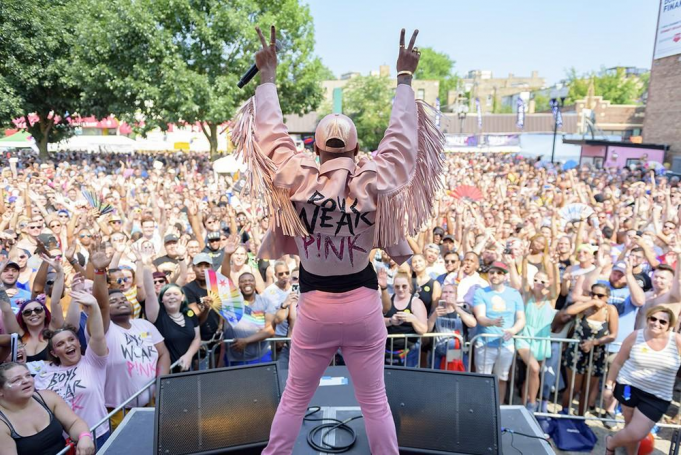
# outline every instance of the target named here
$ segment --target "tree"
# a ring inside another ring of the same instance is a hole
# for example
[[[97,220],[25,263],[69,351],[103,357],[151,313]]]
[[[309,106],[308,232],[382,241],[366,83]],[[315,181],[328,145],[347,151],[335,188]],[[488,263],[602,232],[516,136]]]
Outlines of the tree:
[[[313,22],[307,6],[299,4],[298,0],[241,0],[236,2],[227,0],[92,0],[95,4],[81,24],[79,35],[93,39],[96,43],[85,43],[77,49],[77,63],[74,67],[74,76],[88,88],[85,100],[92,111],[107,112],[129,121],[143,117],[143,132],[155,127],[166,128],[168,123],[199,124],[209,141],[212,155],[217,151],[220,125],[232,118],[240,105],[255,92],[256,80],[241,90],[236,85],[241,75],[253,64],[255,52],[261,45],[254,28],[257,23],[268,33],[270,24],[276,25],[284,49],[280,52],[277,82],[282,110],[286,113],[304,114],[316,108],[323,97],[319,81],[323,66],[320,60],[312,55],[314,43]]]
[[[356,126],[361,150],[368,151],[376,150],[380,141],[383,137],[388,125],[391,111],[392,99],[394,95],[389,78],[373,76],[358,76],[350,80],[345,87],[343,93],[344,98],[343,105],[344,114],[351,118]]]
[[[441,106],[447,105],[448,101],[448,91],[456,89],[458,77],[453,71],[455,63],[447,54],[436,51],[429,47],[420,48],[421,54],[418,68],[414,75],[414,79],[429,80],[439,80],[439,95]]]
[[[37,142],[41,157],[46,159],[48,152],[48,143],[58,141],[73,132],[68,120],[68,114],[78,111],[82,94],[80,87],[69,75],[68,69],[70,65],[76,14],[79,2],[63,0],[36,0],[28,2],[20,0],[3,0],[0,4],[0,42],[4,43],[0,48],[0,123],[11,126],[13,119],[21,118],[25,121],[27,129]],[[29,114],[37,114],[37,121],[29,122]]]
[[[566,100],[566,104],[573,104],[575,101],[583,99],[588,95],[589,87],[593,83],[595,96],[602,96],[605,100],[609,100],[613,104],[635,104],[640,101],[641,96],[647,88],[647,78],[641,78],[634,76],[627,76],[624,68],[618,68],[614,71],[602,71],[599,75],[593,72],[579,76],[573,67],[568,73],[569,92]]]
[[[535,104],[534,111],[538,113],[541,112],[546,112],[550,110],[550,100],[548,96],[536,93],[533,98]]]

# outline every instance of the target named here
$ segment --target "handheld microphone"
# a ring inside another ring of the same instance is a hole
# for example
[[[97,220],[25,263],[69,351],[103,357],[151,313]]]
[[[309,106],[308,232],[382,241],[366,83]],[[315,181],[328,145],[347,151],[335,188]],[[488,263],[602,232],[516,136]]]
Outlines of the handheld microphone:
[[[259,70],[254,63],[242,77],[237,84],[238,88],[242,88],[251,81],[252,78],[256,75]],[[275,42],[275,47],[277,52],[280,52],[282,48],[281,42],[277,39]]]

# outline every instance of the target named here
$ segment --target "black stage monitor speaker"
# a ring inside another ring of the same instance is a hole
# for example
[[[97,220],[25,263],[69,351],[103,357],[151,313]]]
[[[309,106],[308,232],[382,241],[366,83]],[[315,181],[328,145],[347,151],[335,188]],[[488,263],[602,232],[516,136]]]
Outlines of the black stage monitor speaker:
[[[280,390],[276,362],[256,365],[177,374],[160,377],[157,383],[157,397],[155,417],[155,430],[154,454],[162,455],[241,453],[260,453],[267,443],[271,426],[280,398]]]
[[[400,367],[385,367],[385,379],[387,395],[396,426],[400,453],[409,454],[481,454],[488,455],[501,454],[500,427],[500,414],[498,388],[495,376],[437,370],[416,369]]]

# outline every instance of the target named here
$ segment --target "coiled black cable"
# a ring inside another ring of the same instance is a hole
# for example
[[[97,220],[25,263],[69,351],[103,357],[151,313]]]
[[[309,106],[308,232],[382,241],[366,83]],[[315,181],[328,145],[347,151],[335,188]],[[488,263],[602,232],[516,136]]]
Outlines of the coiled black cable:
[[[330,453],[342,453],[346,452],[352,448],[356,442],[357,436],[355,432],[351,427],[346,424],[353,421],[364,417],[360,415],[341,421],[337,419],[325,418],[310,418],[310,416],[320,411],[322,407],[316,406],[307,408],[309,412],[304,416],[304,421],[327,421],[332,423],[327,423],[316,426],[308,433],[307,440],[308,444],[316,451]],[[326,437],[335,430],[341,430],[346,432],[353,438],[349,444],[341,445],[334,445],[330,444],[325,441]],[[326,429],[329,429],[319,439],[319,444],[315,440],[317,434]]]

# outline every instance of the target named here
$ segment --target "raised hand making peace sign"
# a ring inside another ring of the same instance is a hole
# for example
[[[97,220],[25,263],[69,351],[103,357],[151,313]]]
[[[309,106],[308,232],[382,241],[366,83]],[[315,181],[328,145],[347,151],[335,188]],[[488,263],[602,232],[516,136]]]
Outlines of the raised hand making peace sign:
[[[270,29],[270,38],[269,45],[266,41],[260,28],[256,27],[257,32],[263,48],[257,52],[255,56],[256,65],[260,73],[260,77],[261,83],[274,83],[276,76],[277,59],[276,50],[276,29],[273,24]]]
[[[405,49],[405,29],[402,29],[400,33],[400,46],[396,68],[399,76],[399,73],[405,72],[412,73],[407,75],[411,76],[416,71],[421,53],[414,45],[419,31],[415,30],[410,40],[409,44]]]

